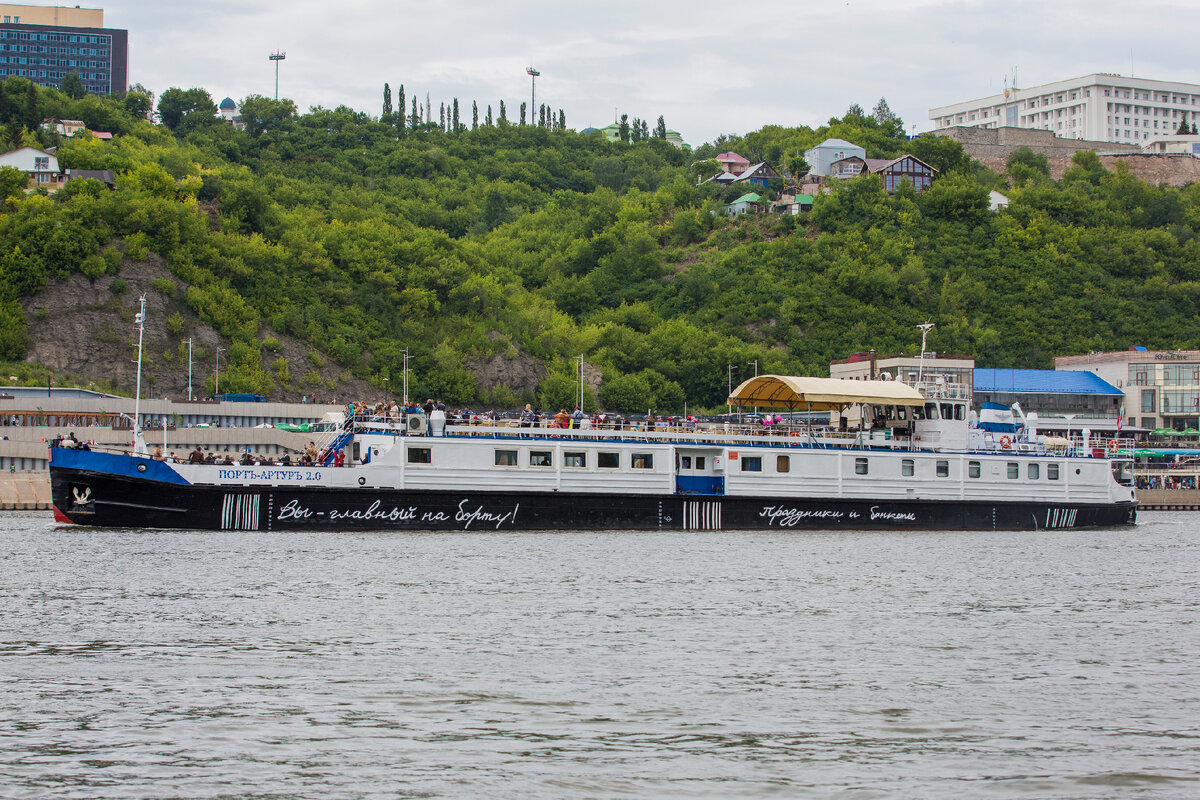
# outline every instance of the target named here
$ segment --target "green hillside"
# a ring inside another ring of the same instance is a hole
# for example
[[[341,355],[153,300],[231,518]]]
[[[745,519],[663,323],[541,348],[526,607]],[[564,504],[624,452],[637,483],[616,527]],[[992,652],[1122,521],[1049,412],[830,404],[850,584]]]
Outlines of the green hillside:
[[[1020,153],[1001,177],[969,161],[955,142],[927,137],[905,142],[901,124],[852,113],[817,129],[767,128],[684,152],[655,137],[625,144],[560,128],[558,116],[540,126],[508,124],[385,122],[343,107],[298,114],[290,102],[251,97],[243,105],[246,131],[212,118],[211,98],[199,90],[164,92],[160,109],[173,129],[141,120],[146,97],[72,99],[13,77],[0,86],[0,133],[8,144],[57,144],[61,167],[114,170],[117,189],[81,180],[50,196],[23,193],[24,176],[0,169],[0,360],[21,362],[29,344],[22,298],[76,271],[92,279],[131,270],[153,253],[187,286],[179,303],[227,340],[220,387],[293,398],[310,389],[314,371],[337,367],[381,387],[398,388],[404,348],[412,355],[412,394],[466,404],[563,406],[573,397],[577,355],[604,374],[595,403],[620,411],[723,406],[728,363],[763,372],[827,374],[829,360],[870,348],[889,353],[919,346],[918,322],[937,322],[931,348],[974,355],[985,366],[1048,367],[1053,355],[1128,347],[1194,347],[1200,344],[1200,187],[1152,188],[1121,169],[1111,174],[1088,152],[1056,183],[1036,156]],[[725,219],[712,214],[722,202],[713,185],[695,183],[712,172],[711,157],[724,148],[794,169],[804,150],[831,135],[861,143],[872,157],[914,152],[941,170],[931,190],[888,198],[876,177],[855,179],[818,198],[810,216]],[[75,118],[116,135],[109,141],[30,130],[45,117]],[[305,363],[263,365],[274,334],[296,337],[312,350]],[[1007,192],[1012,205],[999,214],[987,210],[992,187]],[[185,320],[168,325],[182,339]]]

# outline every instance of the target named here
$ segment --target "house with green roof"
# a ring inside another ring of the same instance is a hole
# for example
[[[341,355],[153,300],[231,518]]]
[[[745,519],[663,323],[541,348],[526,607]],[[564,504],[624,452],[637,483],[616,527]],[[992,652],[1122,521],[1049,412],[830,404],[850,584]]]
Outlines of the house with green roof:
[[[723,210],[726,215],[732,217],[749,213],[754,214],[761,213],[761,208],[759,204],[762,200],[761,196],[755,193],[748,193],[743,195],[733,202],[726,205]]]

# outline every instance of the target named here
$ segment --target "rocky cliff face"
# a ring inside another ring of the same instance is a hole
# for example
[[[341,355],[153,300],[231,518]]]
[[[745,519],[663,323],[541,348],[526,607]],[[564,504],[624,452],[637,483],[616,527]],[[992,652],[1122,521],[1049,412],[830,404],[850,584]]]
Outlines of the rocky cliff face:
[[[57,379],[72,378],[85,387],[90,382],[103,383],[118,393],[133,395],[135,388],[138,331],[134,321],[141,293],[147,297],[147,319],[143,343],[143,395],[176,400],[187,399],[188,371],[187,338],[193,339],[193,396],[207,395],[206,384],[215,374],[215,348],[229,345],[179,301],[187,288],[153,257],[147,261],[124,267],[119,277],[105,276],[93,282],[78,273],[63,281],[49,283],[42,291],[23,300],[31,341],[25,360],[52,369]],[[260,336],[278,341],[278,350],[263,349],[263,369],[268,375],[276,372],[275,361],[285,358],[291,379],[285,383],[278,380],[270,399],[292,401],[315,392],[321,402],[377,399],[382,393],[362,380],[354,378],[327,358],[311,359],[308,345],[264,328]],[[175,334],[168,329],[168,319],[177,312],[184,320],[183,330]],[[115,280],[124,282],[124,291],[113,291]],[[161,290],[169,283],[174,288],[168,293]]]

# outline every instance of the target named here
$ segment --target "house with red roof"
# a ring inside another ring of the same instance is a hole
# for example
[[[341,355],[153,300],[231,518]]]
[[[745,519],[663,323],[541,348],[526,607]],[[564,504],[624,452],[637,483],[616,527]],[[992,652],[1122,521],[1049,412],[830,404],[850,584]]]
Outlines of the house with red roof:
[[[729,151],[718,154],[714,159],[721,167],[723,172],[727,172],[736,176],[741,174],[751,163],[747,159],[732,151]]]

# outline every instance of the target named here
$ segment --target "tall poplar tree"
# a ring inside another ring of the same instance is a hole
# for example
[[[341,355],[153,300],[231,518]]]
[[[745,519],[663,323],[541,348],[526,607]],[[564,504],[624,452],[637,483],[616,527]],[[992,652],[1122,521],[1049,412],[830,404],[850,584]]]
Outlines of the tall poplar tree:
[[[499,110],[497,124],[501,126],[507,126],[506,106],[504,100],[499,100]]]
[[[452,115],[452,131],[456,133],[460,131],[460,117],[459,102],[457,97],[453,98]]]
[[[473,100],[472,105],[472,130],[478,129],[479,117],[477,101]]]
[[[661,114],[657,119],[657,124],[654,130],[654,137],[660,139],[666,139],[666,127],[664,118]]]
[[[492,127],[494,123],[493,118],[492,108],[490,104],[488,104],[487,109],[485,121],[485,125],[488,127]]]
[[[398,92],[398,96],[396,106],[397,111],[396,118],[396,123],[400,132],[403,133],[405,126],[405,117],[406,101],[404,85],[400,84]]]
[[[565,111],[560,108],[559,113],[558,126],[558,130],[562,131],[566,131],[566,124]]]
[[[389,83],[385,82],[383,93],[382,115],[381,120],[386,123],[390,122],[393,112],[393,98],[391,89]]]
[[[418,105],[418,99],[414,94],[412,101],[410,123],[410,128],[414,131],[418,129],[420,122],[420,111]]]
[[[520,119],[519,124],[523,127],[526,123],[526,117],[527,105],[523,100],[520,106]]]
[[[621,114],[618,131],[620,142],[629,143],[630,139],[630,127],[628,119],[628,114]]]
[[[444,102],[440,104],[439,113],[439,126],[443,133],[446,129],[446,111],[445,104]]]

